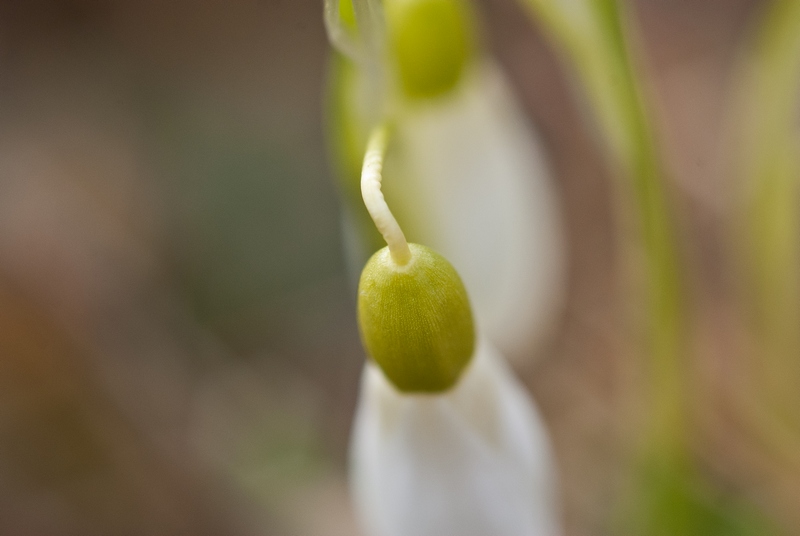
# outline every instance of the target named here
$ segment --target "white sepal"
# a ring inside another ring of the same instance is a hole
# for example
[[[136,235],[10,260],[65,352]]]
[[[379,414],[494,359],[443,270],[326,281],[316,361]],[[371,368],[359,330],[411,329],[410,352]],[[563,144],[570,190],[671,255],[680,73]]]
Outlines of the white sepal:
[[[539,140],[516,101],[502,72],[489,59],[479,62],[453,95],[445,99],[405,110],[394,141],[396,176],[392,175],[392,160],[387,161],[385,192],[391,205],[396,208],[409,240],[427,245],[445,256],[460,274],[470,295],[478,322],[488,337],[506,356],[513,357],[528,352],[551,327],[563,302],[566,265],[561,207]]]
[[[546,431],[528,395],[509,370],[504,359],[484,340],[479,346],[471,364],[455,388],[441,395],[406,395],[396,390],[374,364],[368,362],[365,367],[351,445],[351,486],[356,508],[368,536],[556,536],[560,533],[556,506],[554,464]]]
[[[340,1],[350,1],[348,0],[324,0],[324,22],[328,38],[332,46],[349,59],[357,63],[364,63],[365,52],[362,45],[356,37],[350,34],[343,21],[340,14]]]

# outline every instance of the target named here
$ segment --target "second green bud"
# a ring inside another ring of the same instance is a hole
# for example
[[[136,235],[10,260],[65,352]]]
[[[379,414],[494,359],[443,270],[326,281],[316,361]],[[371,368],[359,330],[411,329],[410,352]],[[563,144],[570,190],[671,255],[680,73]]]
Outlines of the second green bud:
[[[389,36],[389,47],[403,91],[407,97],[414,99],[437,97],[452,90],[460,79],[472,55],[474,28],[469,6],[462,0],[384,0],[384,6]]]

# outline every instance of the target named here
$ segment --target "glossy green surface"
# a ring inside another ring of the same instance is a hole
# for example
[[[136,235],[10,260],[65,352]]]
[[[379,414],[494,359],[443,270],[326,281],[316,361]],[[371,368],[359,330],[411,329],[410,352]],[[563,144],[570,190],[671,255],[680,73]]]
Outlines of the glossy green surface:
[[[428,248],[415,244],[409,244],[413,257],[406,265],[398,266],[392,259],[386,247],[374,254],[363,270],[358,289],[358,316],[362,339],[369,355],[381,368],[390,381],[401,391],[431,393],[445,391],[454,385],[473,354],[475,339],[474,326],[469,301],[461,279],[448,261]]]
[[[447,93],[457,84],[469,60],[473,46],[472,39],[472,23],[467,6],[460,0],[387,0],[384,4],[389,35],[390,50],[402,88],[406,96],[413,99],[435,97]]]

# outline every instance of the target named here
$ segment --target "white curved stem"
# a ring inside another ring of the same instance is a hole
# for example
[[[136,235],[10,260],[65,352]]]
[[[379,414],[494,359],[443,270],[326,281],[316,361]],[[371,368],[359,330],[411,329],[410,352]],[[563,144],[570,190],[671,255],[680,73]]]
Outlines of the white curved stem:
[[[382,235],[388,246],[392,258],[398,265],[405,265],[411,258],[411,252],[403,232],[388,206],[381,191],[382,171],[390,134],[390,128],[385,124],[381,124],[372,131],[368,143],[362,168],[361,185],[362,196],[367,209],[377,228]]]

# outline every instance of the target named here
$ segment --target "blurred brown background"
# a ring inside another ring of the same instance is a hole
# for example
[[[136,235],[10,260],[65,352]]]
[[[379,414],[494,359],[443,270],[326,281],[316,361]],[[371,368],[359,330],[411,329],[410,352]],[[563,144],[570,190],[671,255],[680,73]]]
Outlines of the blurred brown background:
[[[336,192],[325,160],[322,101],[328,52],[320,0],[32,0],[0,3],[0,535],[357,535],[346,492],[345,468],[349,428],[363,356],[354,319],[354,302],[342,259]],[[569,535],[605,535],[619,468],[625,456],[627,386],[634,377],[625,352],[611,174],[571,78],[543,36],[510,0],[480,1],[487,47],[499,58],[544,141],[565,206],[570,254],[569,299],[557,332],[519,368],[552,429],[561,474],[565,524]],[[724,223],[731,204],[724,135],[737,57],[762,6],[757,0],[641,0],[630,4],[640,28],[640,59],[649,84],[666,167],[682,219],[682,244],[697,305],[698,376],[707,380],[709,408],[715,407],[714,385],[726,381],[728,346],[735,343],[736,325],[729,312],[730,275],[724,261]],[[770,467],[747,449],[719,415],[698,410],[706,432],[697,439],[701,456],[758,468],[729,476],[733,485],[751,485],[757,500],[771,488],[756,476]]]

